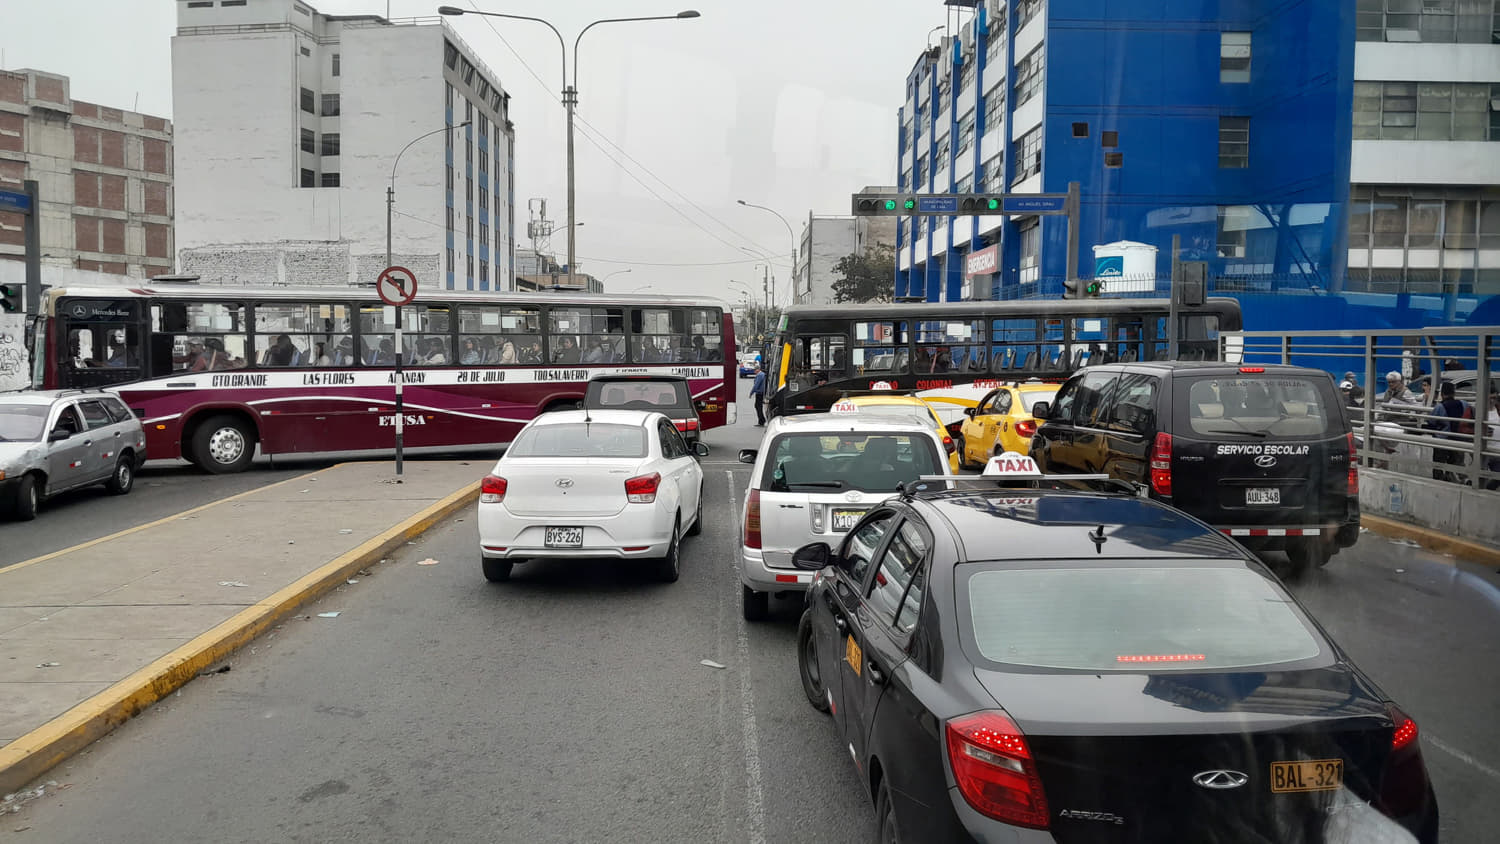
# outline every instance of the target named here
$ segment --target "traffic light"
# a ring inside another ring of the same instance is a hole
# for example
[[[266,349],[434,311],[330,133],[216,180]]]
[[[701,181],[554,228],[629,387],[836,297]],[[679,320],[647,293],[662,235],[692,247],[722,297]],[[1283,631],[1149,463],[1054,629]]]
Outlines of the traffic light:
[[[998,194],[988,195],[983,193],[962,198],[959,204],[959,211],[961,215],[974,215],[995,214],[1001,212],[1003,195]]]
[[[0,284],[0,312],[7,313],[19,313],[23,310],[22,293],[22,286],[17,284]]]
[[[1068,279],[1063,282],[1065,290],[1062,298],[1067,299],[1097,298],[1103,291],[1103,282],[1097,279]]]
[[[854,194],[853,199],[853,214],[857,216],[901,216],[913,214],[916,208],[916,200],[914,196],[890,194]]]

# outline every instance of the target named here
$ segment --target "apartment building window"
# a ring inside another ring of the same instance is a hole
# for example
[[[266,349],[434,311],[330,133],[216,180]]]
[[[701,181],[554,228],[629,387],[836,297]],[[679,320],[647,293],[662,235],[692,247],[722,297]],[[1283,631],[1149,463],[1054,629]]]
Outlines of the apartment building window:
[[[336,156],[340,155],[340,135],[337,133],[324,133],[322,137],[321,155],[326,156]]]
[[[1043,9],[1045,4],[1045,0],[1020,0],[1017,7],[1017,28],[1023,27],[1027,23],[1039,14]]]
[[[474,116],[474,105],[472,100],[465,98],[465,119],[472,123]]]
[[[446,249],[446,268],[448,273],[451,274],[455,272],[456,263],[455,262],[455,249],[451,246]]]
[[[446,67],[451,70],[456,69],[459,56],[456,46],[450,41],[445,40],[444,47],[444,62]]]
[[[300,129],[300,147],[301,151],[312,154],[316,154],[317,150],[315,132],[309,129]]]
[[[472,203],[474,198],[474,180],[472,176],[466,177],[466,199],[468,203]]]
[[[1264,215],[1251,206],[1222,206],[1217,209],[1217,222],[1216,249],[1217,257],[1227,259],[1244,259],[1248,257],[1249,235],[1251,231],[1268,231],[1272,229]]]
[[[340,174],[336,172],[333,173],[323,173],[321,176],[321,187],[340,187]]]
[[[299,52],[301,56],[307,57],[311,57],[311,51],[309,47],[305,46],[299,46]]]
[[[915,190],[925,190],[928,185],[928,164],[926,156],[919,156],[916,165],[915,173],[916,179],[912,189]]]
[[[906,169],[900,173],[898,180],[898,190],[904,191],[913,189],[912,178],[912,170]]]
[[[972,174],[963,177],[956,182],[954,192],[960,194],[968,194],[973,192],[974,184],[974,178]]]
[[[1040,173],[1041,166],[1041,126],[1033,129],[1012,143],[1012,158],[1016,162],[1014,174],[1012,180],[1012,187],[1030,176]]]
[[[1003,192],[1003,155],[996,155],[982,165],[976,177],[976,186],[979,192]]]
[[[1219,169],[1243,169],[1249,166],[1249,133],[1250,117],[1222,116],[1219,118],[1218,163]]]
[[[1428,187],[1355,185],[1351,190],[1349,205],[1349,246],[1351,254],[1349,289],[1377,292],[1435,292],[1443,288],[1463,293],[1500,289],[1500,270],[1479,267],[1479,250],[1500,249],[1500,189],[1489,187]],[[1401,250],[1393,260],[1394,250]]]
[[[903,124],[899,127],[898,144],[898,153],[903,153],[906,151],[910,132],[910,124]]]
[[[340,95],[336,93],[322,95],[322,116],[338,116],[340,113]]]
[[[187,2],[187,8],[210,8],[214,5],[213,0],[194,0],[194,2]]]
[[[480,138],[487,140],[488,138],[488,132],[489,122],[485,115],[481,113],[477,118],[478,133]]]
[[[484,284],[488,284],[489,280],[489,264],[485,259],[481,258],[479,265],[479,280]]]
[[[1500,111],[1495,100],[1500,99],[1500,84],[1483,83],[1415,82],[1356,82],[1354,92],[1354,139],[1432,140],[1500,140]]]
[[[316,187],[316,174],[312,169],[302,168],[300,171],[300,186],[304,188]]]
[[[967,90],[973,85],[976,75],[976,57],[971,54],[966,56],[961,66],[959,88],[960,92]]]
[[[1017,64],[1013,86],[1015,106],[1019,107],[1041,91],[1043,71],[1044,46],[1038,46]]]
[[[950,141],[949,136],[944,136],[938,141],[935,152],[934,165],[934,169],[939,168],[946,167],[949,162]]]
[[[462,66],[461,77],[465,85],[472,87],[473,80],[475,73],[475,67],[466,59],[462,59]]]
[[[334,77],[339,77],[341,73],[341,61],[340,54],[334,52],[331,56],[331,75]]]
[[[1411,43],[1493,43],[1500,25],[1494,0],[1356,0],[1356,40],[1363,41]]]
[[[961,156],[972,147],[975,131],[975,113],[971,111],[960,117],[958,124],[958,138],[955,156]]]
[[[454,220],[455,214],[453,206],[446,206],[446,230],[450,232],[454,230]]]
[[[1251,32],[1221,32],[1220,79],[1221,83],[1246,83],[1250,82],[1251,56]]]
[[[1019,229],[1020,255],[1019,266],[1019,283],[1035,283],[1040,277],[1039,259],[1041,250],[1041,228],[1038,221],[1033,219]]]
[[[241,7],[247,5],[247,0],[221,0],[220,5],[222,7]]]
[[[994,89],[985,97],[985,110],[983,131],[987,133],[1002,126],[1005,114],[1006,94],[1006,89],[1002,86]]]
[[[446,190],[451,193],[454,188],[454,175],[455,171],[453,166],[449,164],[446,169]]]
[[[1005,44],[1005,33],[1003,28],[992,24],[986,39],[988,65],[998,63]]]
[[[315,93],[310,89],[300,88],[300,106],[301,110],[310,114],[316,114],[316,98]]]

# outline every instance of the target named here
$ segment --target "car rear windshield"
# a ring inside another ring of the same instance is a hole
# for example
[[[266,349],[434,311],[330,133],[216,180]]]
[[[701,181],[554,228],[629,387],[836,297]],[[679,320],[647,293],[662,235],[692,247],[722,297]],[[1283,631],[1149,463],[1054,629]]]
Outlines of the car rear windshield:
[[[661,408],[682,407],[691,404],[684,382],[640,381],[613,381],[589,385],[589,406],[598,408],[651,410]]]
[[[928,407],[909,404],[860,404],[857,411],[861,414],[887,418],[908,419],[923,423],[937,424]]]
[[[1021,401],[1026,413],[1032,413],[1034,406],[1037,402],[1044,401],[1051,402],[1055,397],[1057,390],[1053,389],[1051,390],[1042,390],[1026,391],[1019,393]]]
[[[920,476],[941,473],[937,448],[930,437],[916,434],[849,432],[836,433],[792,432],[776,438],[766,463],[762,488],[771,491],[815,492],[821,490],[857,490],[875,492],[893,492],[900,483],[914,481]]]
[[[978,567],[964,580],[961,597],[978,654],[991,662],[1044,669],[1097,671],[1175,671],[1243,669],[1317,658],[1322,652],[1321,641],[1293,605],[1266,578],[1249,569],[1223,566],[1159,566],[1113,561],[1109,565],[1062,568]]]
[[[8,404],[0,404],[0,440],[21,441],[40,440],[50,406],[42,404]]]
[[[540,425],[525,429],[508,449],[507,454],[514,457],[589,457],[640,458],[646,456],[645,430],[638,426],[581,422],[575,423]]]
[[[1268,436],[1289,437],[1312,437],[1326,435],[1333,431],[1330,420],[1339,418],[1330,406],[1332,396],[1324,396],[1317,382],[1310,378],[1267,375],[1263,376],[1201,377],[1187,380],[1186,389],[1175,389],[1178,418],[1183,419],[1194,433],[1206,436],[1261,439]]]

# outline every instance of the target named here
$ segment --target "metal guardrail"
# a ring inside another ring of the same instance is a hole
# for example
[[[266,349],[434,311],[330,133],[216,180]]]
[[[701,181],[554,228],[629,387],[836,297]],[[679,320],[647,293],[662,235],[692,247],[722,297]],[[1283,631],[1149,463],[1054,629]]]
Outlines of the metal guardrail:
[[[1399,330],[1358,331],[1226,332],[1219,337],[1219,353],[1222,360],[1247,364],[1293,364],[1326,370],[1340,383],[1353,372],[1356,389],[1346,392],[1347,411],[1357,440],[1360,465],[1483,489],[1500,490],[1500,374],[1495,355],[1500,346],[1500,325]],[[1455,397],[1472,410],[1473,418],[1452,420],[1434,412],[1443,381],[1455,383]],[[1405,388],[1394,396],[1377,390],[1392,372],[1401,374]]]

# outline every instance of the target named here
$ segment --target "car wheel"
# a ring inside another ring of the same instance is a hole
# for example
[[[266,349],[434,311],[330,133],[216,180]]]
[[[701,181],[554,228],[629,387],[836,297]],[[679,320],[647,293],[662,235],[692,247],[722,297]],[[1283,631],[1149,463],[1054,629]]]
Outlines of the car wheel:
[[[769,614],[769,594],[764,592],[758,592],[742,585],[742,615],[745,620],[756,622],[765,620]]]
[[[887,784],[883,779],[880,786],[876,802],[876,813],[878,833],[877,840],[883,844],[900,844],[903,839],[898,829],[891,793]]]
[[[129,493],[133,487],[134,479],[134,461],[130,455],[122,455],[119,459],[112,475],[105,485],[106,490],[110,493],[116,495],[124,495]]]
[[[514,565],[513,561],[484,558],[482,562],[483,573],[487,581],[494,583],[509,581]]]
[[[19,521],[29,521],[35,518],[38,507],[40,495],[37,488],[37,476],[33,474],[28,474],[21,477],[14,490],[13,512],[15,519]]]
[[[665,555],[658,560],[656,570],[657,578],[663,582],[669,583],[676,582],[680,575],[680,521],[674,521],[671,538]]]
[[[825,687],[821,677],[821,666],[818,660],[816,636],[814,635],[811,610],[803,612],[799,623],[798,638],[799,672],[806,697],[813,708],[821,712],[828,712],[830,708]]]
[[[196,463],[211,474],[227,474],[241,471],[248,467],[254,456],[255,438],[244,422],[232,416],[223,415],[210,418],[198,426],[192,437],[192,448]]]
[[[702,517],[703,515],[703,501],[702,488],[700,484],[697,507],[692,526],[687,530],[687,535],[692,536],[697,536],[702,533],[703,525]]]

